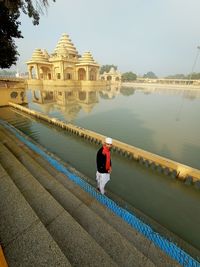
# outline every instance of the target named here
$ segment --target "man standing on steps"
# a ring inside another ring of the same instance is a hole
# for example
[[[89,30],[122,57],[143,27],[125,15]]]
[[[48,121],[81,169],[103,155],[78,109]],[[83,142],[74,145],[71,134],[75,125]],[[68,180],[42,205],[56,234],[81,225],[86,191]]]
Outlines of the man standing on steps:
[[[103,195],[105,192],[104,188],[106,184],[110,179],[110,174],[112,170],[111,165],[111,159],[110,150],[112,146],[112,139],[109,137],[107,137],[102,147],[98,150],[96,158],[97,168],[96,176],[97,184],[97,188]]]

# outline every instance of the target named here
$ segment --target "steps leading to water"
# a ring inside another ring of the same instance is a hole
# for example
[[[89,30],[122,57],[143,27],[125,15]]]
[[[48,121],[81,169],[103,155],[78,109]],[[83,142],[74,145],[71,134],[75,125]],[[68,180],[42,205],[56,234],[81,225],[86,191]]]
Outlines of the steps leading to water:
[[[3,247],[8,266],[71,266],[69,262],[42,223],[25,199],[3,167],[0,164],[0,212],[1,216],[0,229],[0,239],[2,247]],[[0,154],[2,155],[2,150],[0,150]]]
[[[23,266],[71,266],[113,266],[180,266],[167,256],[150,241],[143,237],[121,219],[100,204],[61,173],[56,170],[40,156],[23,144],[13,135],[2,127],[0,127],[0,207],[0,212],[3,216],[0,226],[0,241],[3,245],[6,258],[8,262],[9,266],[19,266],[23,261]],[[23,240],[19,246],[17,242],[20,238]],[[37,255],[33,254],[36,250]]]
[[[46,184],[46,188],[43,188],[37,180],[30,173],[14,156],[4,145],[0,145],[1,152],[0,157],[1,162],[4,167],[26,200],[35,212],[43,224],[57,243],[70,262],[74,266],[99,266],[99,262],[101,262],[103,266],[115,266],[114,262],[111,259],[100,246],[98,246],[91,236],[72,218],[69,213],[65,211],[63,207],[46,191],[56,186],[52,181]]]

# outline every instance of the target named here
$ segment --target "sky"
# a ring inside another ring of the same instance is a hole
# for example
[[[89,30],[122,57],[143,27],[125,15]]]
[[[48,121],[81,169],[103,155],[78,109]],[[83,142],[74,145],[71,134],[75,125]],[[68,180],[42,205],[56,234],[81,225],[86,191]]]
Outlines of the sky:
[[[196,48],[200,45],[200,0],[194,0],[106,0],[56,0],[55,3],[49,0],[49,7],[46,14],[42,15],[39,26],[33,26],[31,19],[22,14],[20,18],[21,24],[20,29],[24,38],[16,40],[20,56],[16,66],[21,73],[27,70],[25,62],[30,59],[35,48],[45,49],[52,54],[56,46],[63,33],[67,33],[80,54],[86,51],[90,51],[95,59],[100,65],[113,64],[117,66],[119,71],[123,73],[131,71],[138,75],[142,75],[152,70],[158,77],[163,77],[174,74],[189,74],[192,70],[195,72],[200,72],[200,49]]]

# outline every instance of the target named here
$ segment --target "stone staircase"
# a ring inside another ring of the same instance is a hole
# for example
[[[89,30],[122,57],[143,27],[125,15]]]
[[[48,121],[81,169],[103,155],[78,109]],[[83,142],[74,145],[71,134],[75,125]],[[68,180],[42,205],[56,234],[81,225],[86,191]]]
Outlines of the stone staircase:
[[[0,241],[9,267],[10,266],[78,266],[82,267],[87,266],[122,266],[126,267],[141,266],[145,267],[158,266],[178,266],[180,265],[167,256],[151,242],[137,232],[120,218],[100,204],[98,201],[91,197],[77,185],[60,172],[55,169],[44,159],[16,138],[11,132],[0,126]]]

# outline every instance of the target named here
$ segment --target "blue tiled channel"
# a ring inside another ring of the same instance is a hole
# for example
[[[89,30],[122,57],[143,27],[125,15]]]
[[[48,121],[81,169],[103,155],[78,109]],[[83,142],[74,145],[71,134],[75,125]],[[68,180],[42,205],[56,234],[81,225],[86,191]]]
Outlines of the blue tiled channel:
[[[112,200],[96,191],[92,186],[75,174],[70,171],[53,157],[49,155],[34,143],[29,140],[30,139],[25,138],[23,134],[13,126],[2,120],[0,120],[0,124],[4,126],[5,128],[9,130],[21,141],[34,151],[36,152],[44,158],[56,169],[64,174],[70,179],[78,185],[85,191],[100,202],[101,204],[105,206],[113,212],[120,217],[135,229],[146,237],[169,256],[173,259],[177,261],[181,265],[187,267],[200,267],[200,263],[198,262],[174,243],[166,239],[156,232],[148,225],[143,222],[133,214],[121,207]]]

